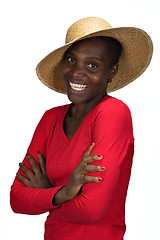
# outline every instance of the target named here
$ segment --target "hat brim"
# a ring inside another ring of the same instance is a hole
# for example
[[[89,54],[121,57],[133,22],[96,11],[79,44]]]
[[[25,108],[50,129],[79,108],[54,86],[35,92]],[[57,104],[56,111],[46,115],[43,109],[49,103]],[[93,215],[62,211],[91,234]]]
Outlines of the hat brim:
[[[120,28],[113,28],[100,31],[92,33],[80,38],[78,38],[71,42],[55,50],[49,54],[43,59],[39,63],[36,68],[36,72],[39,79],[48,87],[58,92],[66,94],[67,92],[65,83],[61,75],[60,68],[60,64],[66,50],[74,43],[83,39],[100,36],[112,37],[121,43],[123,51],[118,64],[118,71],[114,78],[113,78],[111,83],[108,83],[107,92],[112,92],[121,88],[132,82],[142,74],[148,66],[151,60],[153,51],[153,46],[152,41],[149,35],[144,31],[140,29],[131,27],[122,27]]]

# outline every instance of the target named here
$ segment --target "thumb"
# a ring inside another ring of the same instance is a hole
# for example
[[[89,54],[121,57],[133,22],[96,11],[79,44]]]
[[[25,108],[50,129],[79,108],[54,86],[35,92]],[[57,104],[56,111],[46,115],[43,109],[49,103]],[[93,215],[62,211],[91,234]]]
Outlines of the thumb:
[[[83,156],[85,157],[90,155],[93,148],[95,144],[96,143],[92,143],[91,147],[90,145],[89,147],[86,151]]]

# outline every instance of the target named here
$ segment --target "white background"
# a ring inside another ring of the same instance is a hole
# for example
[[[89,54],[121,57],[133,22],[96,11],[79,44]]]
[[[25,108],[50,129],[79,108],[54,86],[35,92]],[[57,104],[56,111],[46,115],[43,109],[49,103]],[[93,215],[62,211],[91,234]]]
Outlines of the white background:
[[[127,230],[125,236],[125,240],[160,240],[160,234],[159,230],[160,226],[160,163],[159,144],[160,118],[159,107],[160,99],[159,94],[160,42],[160,22],[158,0],[147,1],[145,0],[131,0],[89,1],[77,0],[60,1],[48,0],[44,1],[40,0],[25,1],[15,0],[6,0],[0,3],[0,73],[1,79],[0,98],[0,118],[1,122],[0,127],[1,145],[0,154],[1,158],[0,181],[1,187],[0,208],[1,222],[0,239],[7,240],[11,239],[22,240],[43,239],[44,223],[47,214],[36,216],[32,216],[16,214],[11,211],[9,203],[9,193],[11,185],[18,168],[18,163],[22,161],[29,143],[33,134],[34,130],[44,111],[52,107],[68,103],[69,102],[66,96],[55,92],[49,89],[40,82],[37,77],[35,72],[35,68],[38,62],[48,53],[64,44],[65,34],[69,26],[75,21],[81,18],[89,16],[97,16],[106,19],[113,27],[130,26],[141,28],[144,30],[152,37],[154,45],[154,51],[153,58],[149,67],[142,76],[128,86],[110,94],[124,101],[129,107],[131,111],[133,119],[135,143],[135,153],[131,179],[128,192],[126,207],[126,218]]]

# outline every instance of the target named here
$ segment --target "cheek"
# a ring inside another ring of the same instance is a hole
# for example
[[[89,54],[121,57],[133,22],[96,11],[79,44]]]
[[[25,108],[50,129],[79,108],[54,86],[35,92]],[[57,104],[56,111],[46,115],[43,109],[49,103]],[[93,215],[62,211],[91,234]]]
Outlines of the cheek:
[[[61,77],[62,75],[63,79],[69,70],[66,64],[62,62],[61,65],[60,69],[61,73]]]
[[[90,76],[90,80],[91,79],[93,84],[98,86],[102,86],[106,85],[108,77],[109,76],[105,73],[104,75],[104,73],[100,71],[99,73],[92,74],[92,76]]]

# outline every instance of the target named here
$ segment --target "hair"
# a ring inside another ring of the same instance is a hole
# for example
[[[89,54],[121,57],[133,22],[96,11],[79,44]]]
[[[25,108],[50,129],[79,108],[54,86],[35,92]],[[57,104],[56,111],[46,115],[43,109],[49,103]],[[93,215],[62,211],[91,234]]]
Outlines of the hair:
[[[122,52],[122,46],[119,41],[116,40],[116,39],[109,37],[101,36],[98,38],[100,38],[105,42],[107,47],[106,50],[106,54],[110,57],[111,61],[110,67],[111,65],[111,67],[117,64],[118,64],[120,56],[121,56]]]
[[[103,41],[105,42],[106,46],[106,54],[110,57],[111,61],[110,66],[111,67],[117,64],[118,64],[120,56],[121,56],[122,52],[122,47],[120,43],[120,42],[115,39],[110,37],[101,36],[97,36],[92,38],[99,38]],[[77,44],[78,43],[76,42],[74,43],[68,48],[64,54],[63,58],[64,60],[68,52],[73,45]],[[81,40],[79,41],[84,41],[85,39]],[[88,39],[87,37],[86,39]]]

